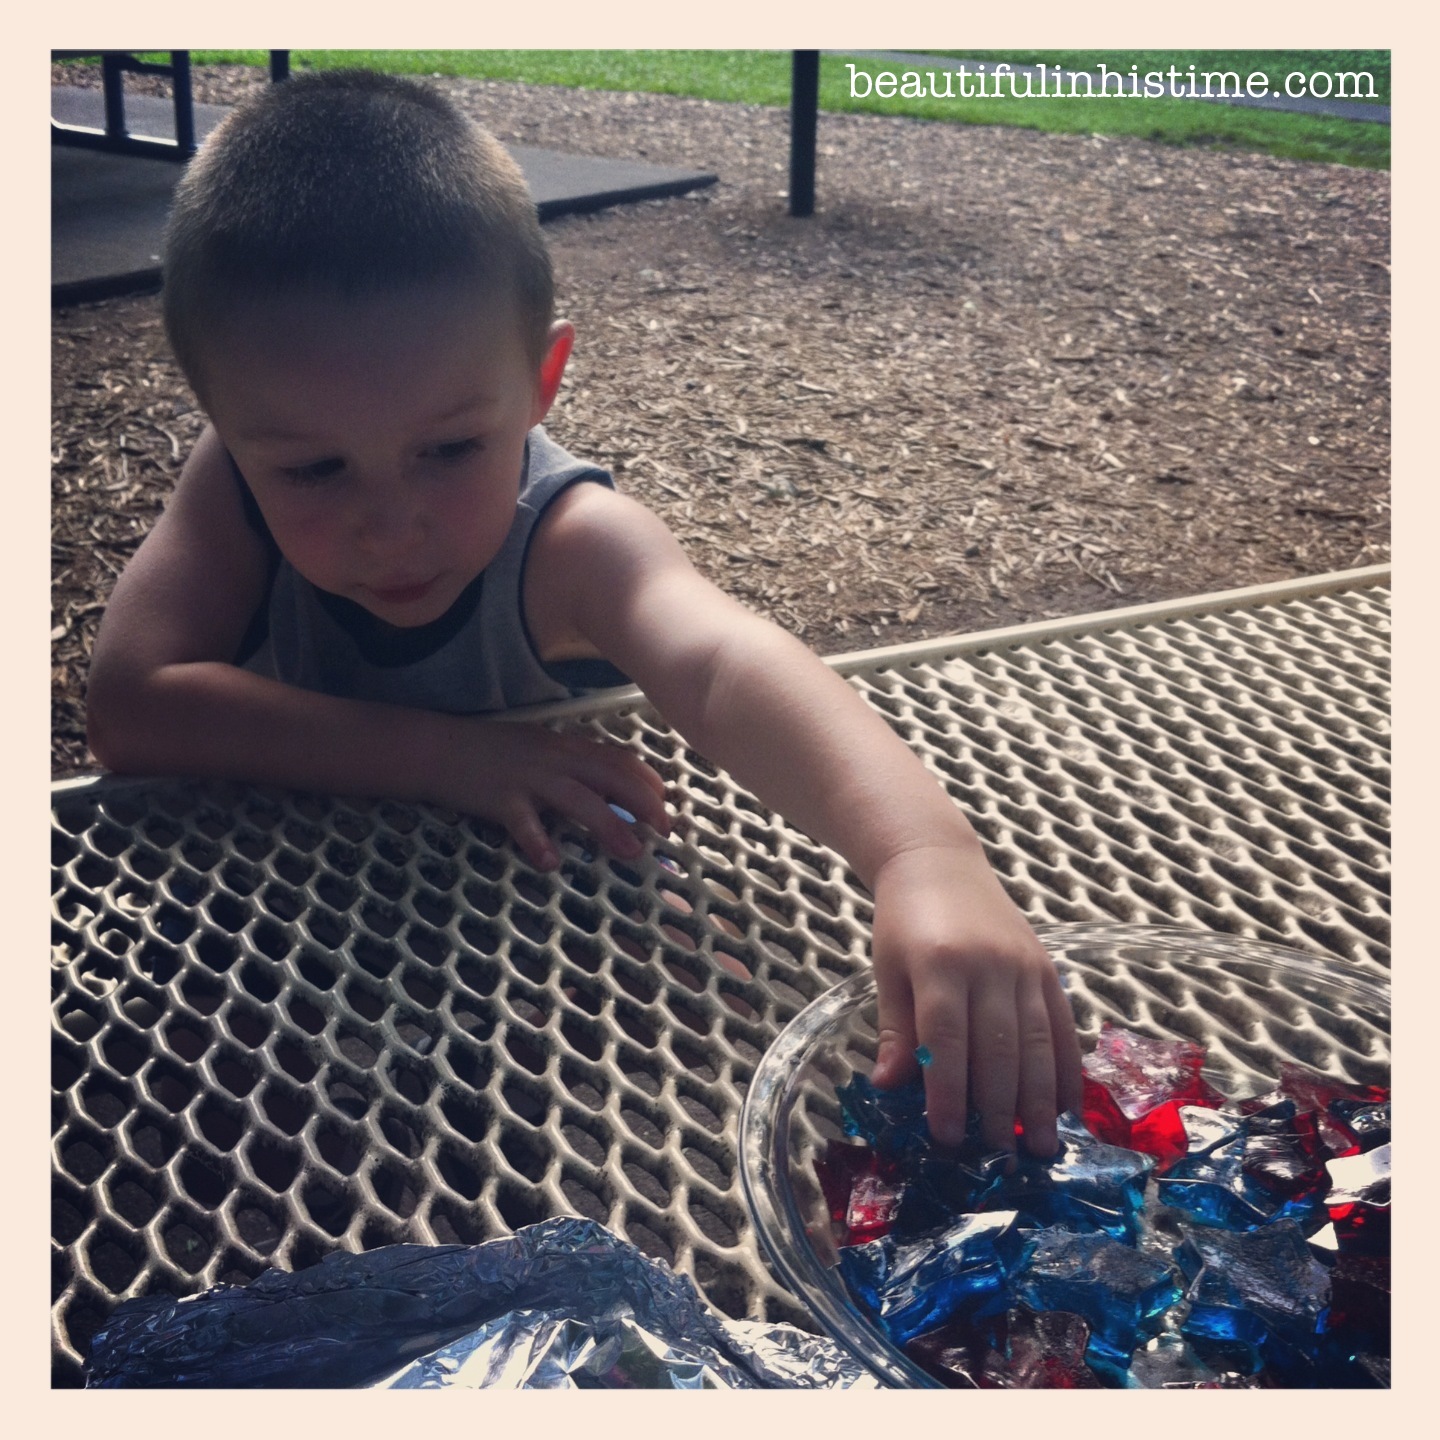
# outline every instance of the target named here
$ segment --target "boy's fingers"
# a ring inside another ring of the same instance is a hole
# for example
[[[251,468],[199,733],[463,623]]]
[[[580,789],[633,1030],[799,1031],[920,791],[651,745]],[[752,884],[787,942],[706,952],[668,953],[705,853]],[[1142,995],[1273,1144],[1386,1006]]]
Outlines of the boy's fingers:
[[[1048,1157],[1054,1154],[1058,1145],[1057,1116],[1057,1082],[1051,1019],[1039,976],[1021,980],[1018,996],[1020,1050],[1017,1113],[1024,1130],[1026,1150],[1037,1156]]]
[[[876,967],[878,1044],[876,1061],[871,1078],[879,1088],[891,1088],[911,1078],[918,1067],[914,1054],[916,1043],[913,1018],[913,1007],[909,985],[902,974],[891,976],[888,968]]]
[[[633,826],[615,812],[602,796],[581,781],[566,777],[557,777],[545,788],[544,799],[555,811],[584,826],[606,852],[624,858],[636,858],[643,849],[643,844]]]
[[[539,869],[553,869],[559,862],[559,856],[549,835],[533,808],[525,806],[515,809],[504,821],[514,843],[530,863]]]
[[[663,782],[652,770],[647,776],[633,777],[628,775],[623,777],[623,786],[610,786],[610,797],[659,834],[668,835],[671,829],[671,819],[667,809]],[[658,791],[652,783],[652,779],[659,786]]]
[[[1041,992],[1049,1017],[1055,1066],[1057,1107],[1061,1112],[1072,1111],[1080,1113],[1083,1101],[1083,1083],[1082,1058],[1070,1003],[1061,984],[1058,973],[1052,963],[1042,981]]]
[[[662,835],[670,832],[670,818],[666,809],[666,784],[656,771],[632,752],[622,747],[602,742],[582,741],[586,749],[576,752],[581,764],[579,778],[603,795],[619,804]]]
[[[1020,1037],[1018,1032],[1015,990],[1008,985],[991,984],[983,989],[972,1005],[970,1015],[970,1044],[973,1057],[974,1100],[981,1117],[981,1133],[985,1143],[996,1148],[1011,1151],[1015,1149],[1014,1125],[1020,1073]]]
[[[930,1134],[941,1145],[957,1146],[964,1140],[967,1127],[968,1084],[971,1047],[968,1025],[970,1017],[969,996],[963,993],[948,994],[938,1003],[928,1006],[918,1017],[919,1042],[929,1051],[931,1059],[925,1070],[926,1107]]]
[[[626,753],[633,762],[642,780],[653,792],[657,798],[663,802],[667,788],[664,779],[654,768],[631,752]]]

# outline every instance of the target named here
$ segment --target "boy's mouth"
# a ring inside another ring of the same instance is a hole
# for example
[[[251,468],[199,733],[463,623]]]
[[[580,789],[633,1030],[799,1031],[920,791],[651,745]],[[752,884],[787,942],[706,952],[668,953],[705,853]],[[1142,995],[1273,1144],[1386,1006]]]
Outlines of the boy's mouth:
[[[371,594],[387,605],[402,605],[416,602],[424,598],[430,591],[436,582],[436,576],[424,581],[388,586],[369,586]]]

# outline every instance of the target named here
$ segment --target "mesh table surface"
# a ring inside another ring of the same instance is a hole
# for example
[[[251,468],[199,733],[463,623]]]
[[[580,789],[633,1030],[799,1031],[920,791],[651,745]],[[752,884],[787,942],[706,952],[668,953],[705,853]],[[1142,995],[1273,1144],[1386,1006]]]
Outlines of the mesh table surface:
[[[550,708],[549,717],[635,746],[669,781],[676,832],[634,864],[592,857],[578,834],[565,839],[559,874],[533,872],[486,824],[426,807],[345,801],[221,784],[103,779],[53,787],[53,1383],[77,1384],[92,1335],[121,1298],[143,1293],[183,1293],[390,1242],[477,1242],[556,1213],[588,1214],[685,1273],[728,1315],[814,1325],[762,1261],[740,1191],[734,1144],[739,1107],[761,1051],[804,1004],[866,964],[870,900],[839,857],[789,827],[693,752],[633,693]],[[1360,975],[1389,978],[1388,572],[1379,569],[843,658],[834,663],[903,736],[970,815],[1009,891],[1033,921],[1170,923],[1273,941],[1348,961]]]

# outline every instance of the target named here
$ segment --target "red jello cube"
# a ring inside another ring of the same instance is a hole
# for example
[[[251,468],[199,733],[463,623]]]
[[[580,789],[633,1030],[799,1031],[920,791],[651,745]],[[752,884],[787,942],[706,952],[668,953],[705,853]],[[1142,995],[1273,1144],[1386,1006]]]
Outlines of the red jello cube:
[[[1189,1141],[1179,1112],[1182,1105],[1220,1106],[1225,1098],[1199,1075],[1205,1059],[1204,1047],[1191,1042],[1157,1040],[1114,1027],[1105,1022],[1094,1050],[1084,1060],[1083,1117],[1087,1126],[1100,1140],[1156,1156],[1163,1166],[1185,1155]]]
[[[1204,1047],[1193,1042],[1154,1039],[1104,1023],[1094,1050],[1084,1058],[1085,1073],[1107,1089],[1124,1115],[1134,1121],[1167,1101],[1218,1106],[1225,1099],[1200,1076],[1206,1054]]]
[[[1022,1307],[1008,1313],[1008,1333],[1003,1348],[998,1347],[985,1357],[978,1379],[981,1388],[1100,1388],[1100,1381],[1084,1361],[1090,1326],[1080,1316],[1061,1311],[1032,1312]]]
[[[823,1155],[815,1161],[815,1172],[832,1221],[841,1224],[845,1223],[850,1197],[856,1178],[863,1173],[875,1173],[875,1156],[869,1147],[862,1144],[847,1144],[830,1142]]]
[[[1389,1088],[1371,1085],[1349,1085],[1302,1066],[1286,1063],[1281,1065],[1278,1091],[1247,1103],[1258,1107],[1263,1099],[1287,1098],[1294,1101],[1299,1111],[1313,1118],[1318,1138],[1323,1145],[1327,1156],[1343,1156],[1358,1153],[1361,1148],[1355,1134],[1328,1107],[1337,1100],[1382,1104],[1390,1098]]]
[[[888,1183],[877,1174],[863,1173],[856,1177],[849,1199],[845,1215],[846,1235],[845,1244],[861,1244],[882,1237],[890,1230],[900,1197],[900,1189]]]
[[[815,1172],[831,1219],[838,1228],[837,1244],[846,1245],[858,1244],[881,1237],[888,1232],[903,1189],[895,1162],[881,1158],[867,1146],[832,1142],[815,1164]]]
[[[1188,1136],[1180,1114],[1182,1101],[1167,1101],[1131,1124],[1129,1148],[1154,1156],[1158,1159],[1162,1168],[1185,1155],[1188,1150]]]
[[[1389,1256],[1391,1249],[1390,1204],[1353,1203],[1327,1207],[1341,1253],[1374,1256]]]
[[[1129,1147],[1130,1121],[1123,1113],[1107,1088],[1086,1074],[1082,1078],[1083,1088],[1082,1117],[1087,1128],[1097,1138],[1108,1144]]]
[[[948,1388],[978,1389],[981,1367],[992,1348],[1004,1346],[1008,1328],[1004,1314],[981,1319],[952,1317],[944,1326],[916,1337],[905,1345],[906,1353],[931,1375]]]

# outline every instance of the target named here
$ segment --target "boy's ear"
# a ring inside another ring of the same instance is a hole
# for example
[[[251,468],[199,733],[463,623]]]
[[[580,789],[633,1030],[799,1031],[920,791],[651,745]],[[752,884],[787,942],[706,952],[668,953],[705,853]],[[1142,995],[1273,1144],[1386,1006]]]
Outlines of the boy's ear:
[[[552,326],[549,333],[546,353],[540,365],[534,404],[530,423],[532,427],[541,423],[554,403],[575,338],[574,326],[565,321],[557,321]]]

